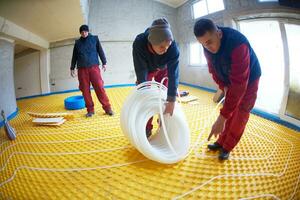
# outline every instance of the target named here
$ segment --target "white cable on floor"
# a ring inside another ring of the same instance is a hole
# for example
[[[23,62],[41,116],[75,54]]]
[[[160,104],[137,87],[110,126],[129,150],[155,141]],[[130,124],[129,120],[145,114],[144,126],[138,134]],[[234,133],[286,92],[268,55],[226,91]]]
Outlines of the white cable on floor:
[[[147,161],[146,159],[142,159],[144,160],[139,160],[130,162],[113,164],[114,165],[107,165],[99,166],[84,168],[48,168],[32,167],[24,165],[20,166],[19,166],[13,171],[13,175],[9,178],[3,182],[0,182],[0,188],[6,184],[10,182],[14,179],[17,174],[18,171],[22,169],[25,169],[35,171],[39,171],[58,172],[72,172],[87,171],[103,169],[106,169],[120,167],[127,166],[133,164],[139,163]]]
[[[68,143],[79,143],[89,141],[95,141],[109,139],[121,137],[122,136],[115,135],[117,136],[109,136],[93,138],[90,138],[78,140],[59,140],[49,141],[31,142],[16,142],[13,144],[8,146],[2,151],[0,151],[0,156],[1,156],[8,150],[15,146],[22,144],[51,144]]]
[[[123,147],[118,147],[106,149],[99,149],[87,151],[77,152],[14,152],[11,154],[9,156],[6,160],[2,166],[0,166],[0,172],[5,170],[11,159],[16,155],[23,155],[40,156],[54,156],[71,155],[78,155],[87,154],[98,153],[115,151],[120,150],[129,149],[133,147],[131,146],[121,146]]]
[[[23,165],[18,167],[14,170],[13,174],[10,178],[5,181],[0,183],[0,187],[13,180],[19,170],[24,169],[31,170],[55,172],[74,172],[91,170],[104,169],[115,167],[119,167],[126,166],[133,164],[148,161],[146,160],[140,160],[136,161],[125,163],[116,164],[107,166],[99,166],[87,168],[74,168],[60,169],[50,168],[32,167]],[[174,200],[185,196],[191,193],[212,182],[213,180],[226,177],[245,177],[264,176],[279,177],[283,176],[286,172],[288,168],[288,164],[291,157],[292,150],[294,149],[294,145],[288,140],[270,133],[272,135],[280,138],[288,143],[290,143],[291,147],[289,151],[289,155],[286,161],[285,166],[282,172],[278,174],[273,173],[263,172],[259,174],[227,174],[214,177],[191,191],[179,196],[175,197]],[[63,142],[78,142],[79,140],[73,141],[61,141],[39,142],[33,142],[33,144],[37,143],[38,144],[45,144],[49,143],[51,144]],[[297,191],[298,185],[300,181],[300,173],[298,177],[297,183],[294,188],[293,194],[288,198],[291,200],[295,195]],[[274,197],[274,198],[277,196],[270,194],[262,194],[261,197],[265,196]],[[112,151],[120,149],[118,148],[114,149],[107,149],[101,151]],[[257,198],[259,196],[255,196],[251,197],[247,197],[243,199]],[[75,152],[70,154],[75,154],[86,153],[88,152]],[[94,140],[100,138],[90,138],[87,140]],[[202,134],[199,134],[200,137],[198,137],[196,143],[200,139]],[[279,131],[281,130],[275,129],[283,134],[285,132]],[[198,149],[203,145],[197,145]],[[56,153],[49,153],[49,155],[53,155]],[[113,137],[104,137],[108,139]],[[31,142],[23,142],[24,144]],[[26,152],[26,154],[30,154],[30,152]],[[274,127],[269,126],[269,127],[274,129]],[[204,127],[203,131],[206,129]],[[61,154],[61,152],[56,154]],[[31,154],[36,154],[35,152]],[[8,158],[7,162],[10,160]],[[65,153],[69,154],[69,152]],[[7,149],[3,150],[6,151]]]
[[[188,154],[190,142],[190,133],[187,121],[180,105],[180,104],[175,103],[174,111],[172,116],[162,113],[165,107],[162,103],[166,102],[167,94],[167,88],[160,83],[153,81],[148,81],[137,86],[130,95],[129,94],[123,105],[120,118],[121,126],[123,132],[133,146],[140,151],[143,155],[152,160],[162,163],[169,164],[178,162],[185,158]],[[160,114],[160,119],[162,126],[155,135],[151,136],[150,140],[147,139],[145,130],[148,120],[156,114]]]
[[[255,199],[265,197],[271,197],[276,200],[280,200],[280,198],[275,195],[271,194],[262,194],[260,195],[250,197],[242,198],[238,199],[240,200],[244,200]]]
[[[19,132],[18,137],[19,138],[25,136],[29,136],[33,135],[36,136],[40,136],[44,137],[42,136],[53,135],[64,135],[64,136],[68,134],[70,134],[74,135],[74,133],[75,132],[65,133],[60,133],[62,132],[56,133],[52,133],[38,134],[34,133],[30,134],[24,134],[20,133],[21,131]],[[11,144],[11,141],[7,140],[9,141],[5,141],[1,143],[0,144],[0,149],[2,149],[2,146],[6,145],[4,144],[9,144],[8,147],[13,146],[15,146],[17,144],[21,144],[20,142],[14,142],[13,145],[9,145]],[[81,131],[77,131],[75,134],[82,134],[87,132],[89,132],[85,130],[83,131],[82,129]],[[94,135],[99,135],[97,134],[101,135],[102,133],[95,132]],[[121,134],[118,136],[111,136],[114,137],[123,137],[123,135]],[[0,151],[0,156],[2,152],[3,151]],[[24,144],[26,143],[22,142],[22,144]],[[66,141],[62,141],[60,142],[64,142]],[[110,135],[109,137],[111,137]],[[68,140],[67,142],[69,142]]]
[[[263,137],[257,134],[253,133],[248,133],[250,134],[261,139],[266,141],[270,143],[272,143],[273,147],[271,152],[269,152],[267,157],[242,157],[232,156],[231,155],[230,160],[266,160],[272,157],[275,152],[277,152],[277,147],[275,143],[270,140],[266,139]],[[195,156],[198,158],[218,158],[218,156],[217,155],[213,156],[206,155],[204,149],[203,149],[201,154],[196,151],[195,152]],[[267,134],[269,133],[263,130],[261,131]]]
[[[282,172],[278,173],[263,172],[259,173],[247,174],[225,174],[216,176],[205,182],[184,193],[173,198],[171,199],[175,200],[180,199],[187,196],[203,187],[208,184],[212,182],[217,179],[231,177],[257,177],[262,176],[275,177],[279,177],[283,176],[286,172],[288,168],[289,162],[291,158],[292,152],[293,149],[295,148],[293,143],[289,140],[285,138],[275,135],[270,132],[271,135],[281,139],[289,143],[290,147],[287,160],[283,168]],[[291,194],[293,195],[288,199],[291,200],[295,194]],[[299,179],[295,187],[296,189],[298,186],[298,185]],[[256,127],[259,129],[261,128]],[[251,198],[249,197],[248,197],[246,198]],[[299,178],[300,180],[300,175]]]
[[[206,130],[207,127],[208,129],[209,124],[206,124],[198,136],[196,140],[192,145],[189,151],[188,155],[189,155],[194,151],[197,157],[197,155],[195,149],[198,149],[200,145],[201,147],[206,141],[207,143],[207,140],[203,140],[199,145],[200,138],[201,139],[204,134],[204,133]],[[208,119],[211,119],[215,113],[218,108],[225,99],[225,95],[218,103],[213,110],[213,111],[208,117]]]

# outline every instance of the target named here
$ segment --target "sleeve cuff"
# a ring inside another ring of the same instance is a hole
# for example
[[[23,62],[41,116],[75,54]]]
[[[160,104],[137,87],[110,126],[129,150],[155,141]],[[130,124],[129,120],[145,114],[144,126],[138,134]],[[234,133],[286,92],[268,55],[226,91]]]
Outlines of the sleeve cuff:
[[[220,115],[221,115],[226,119],[230,118],[232,114],[230,113],[228,113],[224,112],[224,106],[220,111]]]
[[[168,102],[175,102],[176,100],[176,96],[168,96],[167,99]]]

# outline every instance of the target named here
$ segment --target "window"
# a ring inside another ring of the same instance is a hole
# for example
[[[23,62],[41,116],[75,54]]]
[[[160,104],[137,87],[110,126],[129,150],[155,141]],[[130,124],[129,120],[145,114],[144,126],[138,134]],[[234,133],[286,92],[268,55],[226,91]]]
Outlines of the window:
[[[300,77],[299,79],[300,71],[300,63],[299,54],[300,50],[299,41],[300,29],[300,25],[292,24],[285,24],[285,28],[287,36],[287,42],[289,54],[289,90],[286,109],[285,114],[298,120],[300,120],[300,103],[299,105],[300,99]]]
[[[219,11],[224,10],[224,4],[223,0],[201,0],[193,4],[193,9],[194,17],[195,19],[205,15]]]
[[[204,55],[203,49],[202,45],[201,45],[197,42],[193,43],[191,43],[190,46],[190,65],[195,66],[205,65],[207,64],[206,59]]]
[[[299,54],[300,50],[299,43],[300,27],[299,22],[291,21],[284,21],[277,19],[264,19],[266,20],[244,21],[239,22],[241,32],[246,35],[250,42],[259,59],[262,71],[262,75],[260,79],[258,94],[255,107],[265,111],[273,113],[293,124],[300,125],[300,77],[300,67]]]
[[[278,2],[278,0],[259,0],[259,2]]]
[[[284,93],[284,63],[283,46],[281,36],[280,26],[278,21],[271,21],[266,20],[262,21],[250,21],[240,22],[240,29],[242,33],[246,35],[258,58],[261,66],[262,74],[259,85],[258,95],[256,103],[256,107],[263,110],[276,114],[279,114],[281,103]],[[272,101],[269,99],[272,98]]]

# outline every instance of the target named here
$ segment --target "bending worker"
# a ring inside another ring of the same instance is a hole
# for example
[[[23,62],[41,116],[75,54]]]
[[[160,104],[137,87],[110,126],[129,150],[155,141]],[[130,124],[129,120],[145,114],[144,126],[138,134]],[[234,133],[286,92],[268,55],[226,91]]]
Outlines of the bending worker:
[[[135,71],[137,79],[137,84],[154,79],[159,83],[164,77],[168,77],[168,80],[164,82],[164,85],[168,87],[168,94],[166,106],[164,114],[168,113],[172,116],[174,108],[176,97],[176,92],[178,87],[179,77],[179,51],[176,43],[173,38],[173,35],[171,31],[170,26],[167,20],[163,18],[159,18],[161,19],[154,20],[151,26],[144,31],[146,32],[137,35],[133,44],[133,58]],[[146,128],[146,134],[148,138],[152,133],[152,127],[153,129],[152,118],[148,121]]]
[[[216,26],[213,21],[206,19],[199,19],[194,26],[194,33],[197,39],[202,45],[204,48],[204,52],[208,65],[209,71],[212,75],[212,77],[219,87],[219,88],[225,92],[225,101],[218,117],[212,127],[208,140],[209,140],[213,134],[215,137],[219,136],[216,142],[208,145],[208,148],[213,151],[220,150],[219,159],[222,160],[228,159],[230,153],[239,142],[249,118],[249,114],[254,105],[256,100],[261,70],[258,59],[249,42],[245,36],[239,32],[231,28],[221,27]]]

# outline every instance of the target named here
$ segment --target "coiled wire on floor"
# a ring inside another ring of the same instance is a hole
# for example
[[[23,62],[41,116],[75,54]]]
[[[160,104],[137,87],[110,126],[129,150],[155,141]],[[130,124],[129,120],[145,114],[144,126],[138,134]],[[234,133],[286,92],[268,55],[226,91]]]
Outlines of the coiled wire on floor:
[[[178,162],[184,159],[188,155],[190,143],[190,133],[187,121],[180,104],[176,103],[172,117],[168,114],[162,115],[165,107],[164,104],[166,102],[167,94],[167,88],[160,83],[153,81],[149,81],[138,85],[126,99],[123,105],[121,113],[121,127],[123,132],[133,146],[149,159],[162,163],[169,164]],[[146,125],[149,119],[159,113],[161,123],[161,127],[157,129],[157,134],[155,134],[148,140],[146,136]]]

